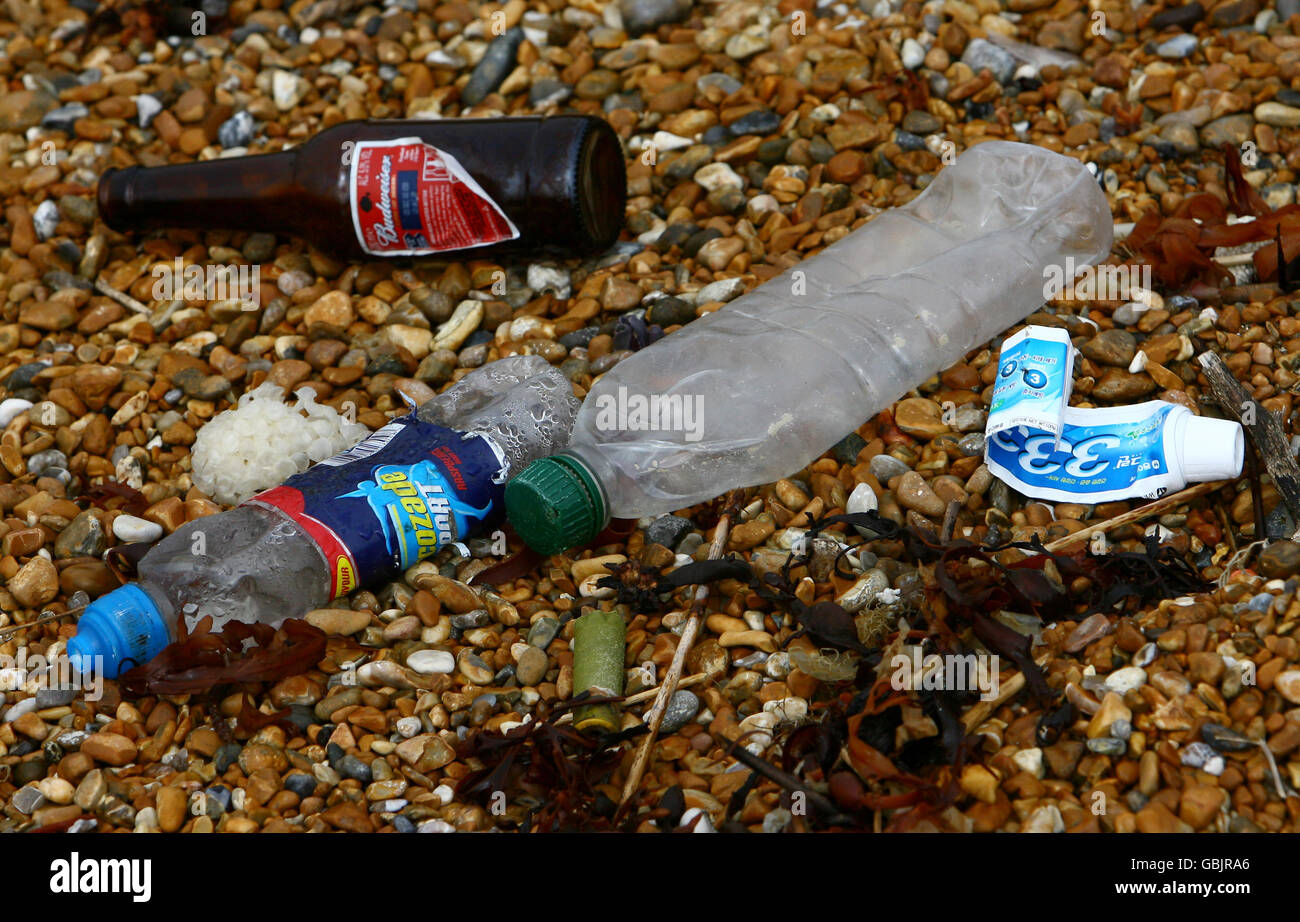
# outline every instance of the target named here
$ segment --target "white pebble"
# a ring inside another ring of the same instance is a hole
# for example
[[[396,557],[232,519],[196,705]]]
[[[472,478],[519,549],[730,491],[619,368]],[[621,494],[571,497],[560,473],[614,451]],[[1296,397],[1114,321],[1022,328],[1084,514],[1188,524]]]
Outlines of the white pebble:
[[[654,218],[654,222],[650,229],[637,236],[637,241],[646,245],[652,245],[657,242],[659,238],[667,228],[667,223],[660,218]]]
[[[694,293],[694,301],[689,303],[701,304],[715,301],[728,302],[738,296],[744,291],[745,285],[744,280],[738,276],[711,282]],[[679,293],[679,298],[685,293]]]
[[[1019,768],[1037,778],[1042,778],[1044,774],[1044,759],[1042,749],[1036,747],[1017,751],[1012,757],[1013,763]]]
[[[1065,826],[1063,818],[1058,807],[1054,805],[1050,805],[1037,808],[1021,826],[1021,832],[1028,833],[1061,833],[1065,831]]]
[[[689,147],[693,143],[690,139],[662,130],[654,132],[651,142],[657,152],[664,152]]]
[[[399,719],[396,723],[396,731],[404,738],[409,739],[419,734],[422,728],[422,723],[418,717],[408,716]]]
[[[1148,361],[1148,357],[1146,352],[1139,350],[1135,354],[1128,368],[1129,374],[1137,374],[1143,371],[1147,367]]]
[[[57,204],[51,199],[47,199],[40,204],[32,215],[33,225],[38,238],[43,241],[47,239],[53,235],[59,221],[60,216]]]
[[[443,674],[451,674],[456,668],[455,658],[450,652],[437,650],[420,650],[411,654],[407,659],[406,666],[416,672],[424,675]]]
[[[298,102],[300,98],[299,78],[295,74],[282,70],[274,70],[272,77],[272,94],[275,104],[280,111],[287,111],[293,108]]]
[[[163,108],[162,104],[157,98],[150,94],[139,94],[132,97],[137,106],[137,118],[140,128],[147,128],[153,119]]]
[[[720,189],[726,188],[743,189],[744,181],[727,163],[710,163],[696,171],[693,178],[695,182],[706,190],[711,192]]]
[[[36,701],[35,697],[30,697],[18,702],[10,707],[4,714],[3,720],[10,723],[27,713],[36,711]]]
[[[746,214],[751,221],[756,223],[773,211],[779,210],[780,204],[775,197],[767,193],[763,193],[748,200],[746,207]]]
[[[570,275],[567,270],[551,265],[537,263],[529,265],[526,275],[527,286],[535,292],[551,291],[559,299],[563,300],[568,298],[570,294]]]
[[[19,415],[30,409],[34,404],[30,401],[19,398],[9,398],[0,402],[0,428],[6,427]]]
[[[796,697],[788,697],[780,699],[770,700],[764,704],[764,711],[775,716],[783,723],[796,723],[804,719],[808,713],[808,702],[802,698]]]
[[[878,511],[878,499],[872,487],[866,483],[860,483],[852,491],[846,503],[845,511],[850,514],[855,513]],[[873,533],[866,529],[854,526],[863,537],[872,537]]]
[[[683,812],[680,824],[680,827],[688,827],[697,816],[701,817],[694,827],[693,832],[700,833],[712,833],[716,832],[708,813],[697,807],[692,807]]]
[[[1157,537],[1158,543],[1167,543],[1174,537],[1173,532],[1157,523],[1151,525],[1145,530],[1144,535],[1148,537],[1153,536]]]
[[[1138,666],[1128,666],[1114,671],[1106,677],[1105,684],[1108,688],[1122,695],[1131,689],[1135,689],[1145,684],[1147,680],[1145,670]]]
[[[162,536],[163,528],[160,524],[148,521],[129,514],[118,515],[113,521],[112,528],[115,537],[127,543],[149,543],[157,540]]]
[[[924,60],[926,50],[914,38],[908,38],[904,41],[900,56],[903,66],[910,70],[920,67]]]
[[[1018,81],[1023,80],[1032,80],[1038,78],[1038,70],[1034,65],[1026,63],[1019,66],[1014,73],[1013,79]]]

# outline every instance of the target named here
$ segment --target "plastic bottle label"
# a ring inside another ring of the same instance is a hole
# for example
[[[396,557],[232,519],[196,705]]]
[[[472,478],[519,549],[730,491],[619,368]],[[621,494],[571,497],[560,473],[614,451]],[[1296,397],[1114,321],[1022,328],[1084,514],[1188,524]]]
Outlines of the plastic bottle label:
[[[277,508],[292,518],[314,539],[329,563],[331,599],[343,595],[369,582],[393,575],[466,535],[503,508],[504,460],[489,440],[421,421],[412,414],[389,423],[355,446],[247,501]]]
[[[1128,407],[1101,409],[1066,408],[1063,429],[1058,445],[1054,436],[1022,427],[1004,430],[988,437],[986,444],[986,462],[994,474],[1025,495],[1062,502],[1092,503],[1137,497],[1156,498],[1183,485],[1181,472],[1173,470],[1167,455],[1165,441],[1166,424],[1176,405],[1158,401]]]
[[[417,256],[484,246],[519,237],[518,229],[454,156],[414,137],[385,141],[362,141],[353,147],[349,180],[349,199],[355,232],[362,249],[369,254],[388,256]]]

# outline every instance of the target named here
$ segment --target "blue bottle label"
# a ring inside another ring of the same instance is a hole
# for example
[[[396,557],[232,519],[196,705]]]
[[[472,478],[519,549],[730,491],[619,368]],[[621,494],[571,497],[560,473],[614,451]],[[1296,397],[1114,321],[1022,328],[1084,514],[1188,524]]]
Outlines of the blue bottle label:
[[[1135,497],[1157,498],[1181,483],[1179,471],[1172,470],[1166,451],[1165,434],[1167,422],[1176,405],[1160,401],[1150,401],[1143,404],[1114,409],[1066,409],[1060,442],[1054,436],[1022,427],[1004,430],[988,437],[986,444],[986,461],[991,471],[1022,493],[1034,497],[1065,502],[1093,503]]]
[[[254,496],[248,502],[274,507],[293,518],[317,542],[329,565],[331,599],[346,594],[369,582],[391,576],[477,529],[504,508],[505,460],[489,439],[424,422],[410,414],[385,425],[360,443],[287,480],[284,484]]]

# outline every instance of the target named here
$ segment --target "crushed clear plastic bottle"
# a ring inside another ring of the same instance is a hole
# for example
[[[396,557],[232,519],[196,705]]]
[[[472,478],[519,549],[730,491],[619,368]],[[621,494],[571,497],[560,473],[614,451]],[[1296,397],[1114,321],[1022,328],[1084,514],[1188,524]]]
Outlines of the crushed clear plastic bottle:
[[[230,511],[185,523],[152,547],[138,565],[138,579],[89,605],[67,647],[76,664],[77,657],[101,655],[106,677],[114,677],[120,661],[144,662],[176,636],[175,625],[182,616],[190,629],[202,618],[211,615],[215,630],[230,620],[276,624],[326,604],[333,596],[329,561],[320,544],[292,514],[259,500],[265,493]],[[539,356],[516,356],[499,360],[477,370],[415,411],[417,420],[460,434],[483,436],[495,454],[495,515],[501,510],[500,490],[509,474],[565,447],[578,407],[569,380]],[[378,433],[341,454],[310,469],[303,478],[354,454],[366,461],[365,447]],[[383,573],[358,574],[358,585]],[[455,533],[442,536],[458,542],[470,536]]]
[[[909,204],[890,211],[758,288],[619,363],[596,381],[585,399],[566,453],[533,465],[508,486],[506,500],[512,525],[533,548],[549,553],[586,542],[611,517],[634,518],[671,512],[738,488],[776,480],[796,471],[909,390],[1017,322],[1044,302],[1044,267],[1095,264],[1109,254],[1113,221],[1104,195],[1082,162],[1043,149],[1013,142],[988,142],[969,149]],[[630,397],[658,400],[661,408],[693,402],[702,409],[699,431],[608,425],[607,409]]]

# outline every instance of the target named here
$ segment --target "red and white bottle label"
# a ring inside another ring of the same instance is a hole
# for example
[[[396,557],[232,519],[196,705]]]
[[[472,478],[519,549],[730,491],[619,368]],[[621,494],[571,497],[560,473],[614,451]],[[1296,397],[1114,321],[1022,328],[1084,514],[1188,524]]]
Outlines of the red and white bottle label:
[[[452,155],[414,137],[383,141],[359,141],[352,150],[349,193],[354,228],[361,247],[369,254],[389,256],[415,256],[484,246],[519,237],[519,231],[499,207]]]

